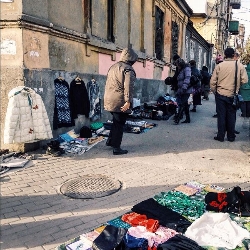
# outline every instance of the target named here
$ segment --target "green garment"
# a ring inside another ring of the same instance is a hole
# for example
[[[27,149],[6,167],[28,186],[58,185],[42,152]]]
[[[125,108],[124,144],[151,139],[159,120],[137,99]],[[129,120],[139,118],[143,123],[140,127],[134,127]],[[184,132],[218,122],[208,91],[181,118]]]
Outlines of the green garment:
[[[249,82],[241,86],[239,92],[242,97],[244,101],[250,101],[250,80]]]

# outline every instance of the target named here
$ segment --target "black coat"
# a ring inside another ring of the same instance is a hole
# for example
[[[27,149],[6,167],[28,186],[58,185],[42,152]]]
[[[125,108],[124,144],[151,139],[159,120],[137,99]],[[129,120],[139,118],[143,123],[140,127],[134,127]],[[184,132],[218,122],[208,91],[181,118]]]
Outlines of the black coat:
[[[90,103],[88,94],[84,81],[82,80],[77,81],[74,79],[70,84],[70,105],[72,117],[74,119],[76,119],[80,113],[80,115],[85,115],[88,119],[90,111]]]

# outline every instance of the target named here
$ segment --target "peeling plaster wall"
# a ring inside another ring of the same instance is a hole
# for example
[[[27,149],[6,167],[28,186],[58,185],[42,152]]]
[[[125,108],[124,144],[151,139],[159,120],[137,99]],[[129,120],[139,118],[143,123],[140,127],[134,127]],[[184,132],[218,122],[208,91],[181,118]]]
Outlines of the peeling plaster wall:
[[[5,118],[8,102],[8,94],[11,89],[17,86],[24,85],[23,72],[23,54],[22,39],[23,35],[21,29],[14,28],[12,29],[2,29],[1,32],[1,80],[0,93],[1,107],[0,105],[1,110],[0,119],[1,123],[0,127],[1,129],[1,133],[0,148],[3,148],[3,134]],[[17,148],[20,148],[20,145],[17,145]]]

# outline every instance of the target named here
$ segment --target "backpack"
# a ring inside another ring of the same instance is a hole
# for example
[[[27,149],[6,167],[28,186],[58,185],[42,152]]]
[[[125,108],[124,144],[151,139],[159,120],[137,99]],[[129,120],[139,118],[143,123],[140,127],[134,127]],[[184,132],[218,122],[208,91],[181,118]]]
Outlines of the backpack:
[[[192,74],[190,78],[190,86],[196,86],[198,84],[199,80],[198,76],[197,76],[193,74]]]
[[[83,138],[91,138],[92,137],[92,133],[90,128],[86,126],[83,126],[80,130],[80,137]]]

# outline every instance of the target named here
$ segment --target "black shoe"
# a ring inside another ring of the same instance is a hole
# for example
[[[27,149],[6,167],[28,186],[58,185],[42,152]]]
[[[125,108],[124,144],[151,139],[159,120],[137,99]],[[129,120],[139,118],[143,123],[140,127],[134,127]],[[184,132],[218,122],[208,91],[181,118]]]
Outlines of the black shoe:
[[[235,138],[228,138],[229,143],[230,142],[234,142],[235,140]]]
[[[129,153],[128,152],[128,150],[124,150],[120,148],[114,148],[113,151],[113,155],[121,155]]]
[[[106,142],[106,146],[112,146],[111,142],[111,138],[108,138]]]
[[[233,132],[236,134],[240,134],[240,132],[236,130]]]
[[[215,138],[214,136],[214,140],[221,141],[219,142],[224,142],[224,139],[220,139],[216,136]]]
[[[181,122],[182,123],[190,123],[190,120],[187,120],[187,119]]]
[[[196,112],[196,109],[191,109],[190,112]]]
[[[215,114],[214,113],[213,118],[217,118],[218,116],[219,115]]]

